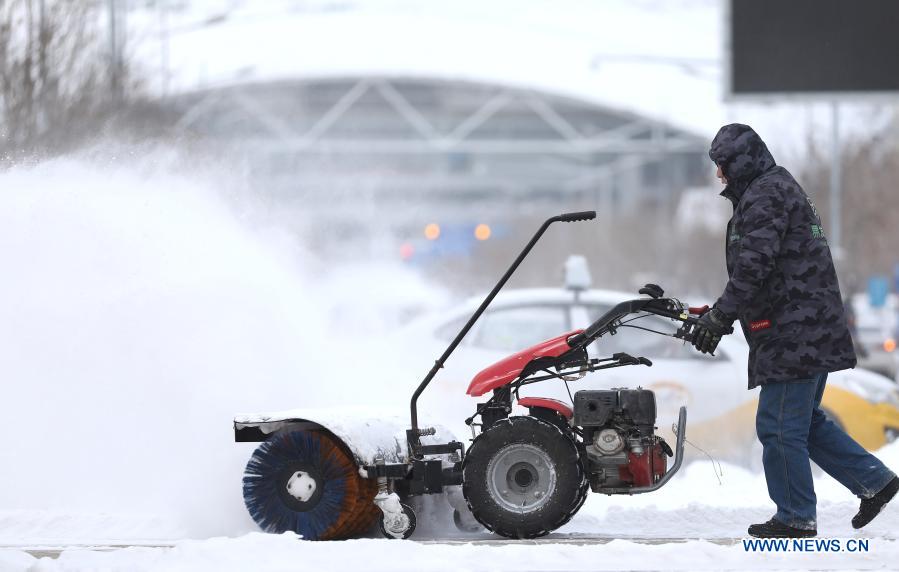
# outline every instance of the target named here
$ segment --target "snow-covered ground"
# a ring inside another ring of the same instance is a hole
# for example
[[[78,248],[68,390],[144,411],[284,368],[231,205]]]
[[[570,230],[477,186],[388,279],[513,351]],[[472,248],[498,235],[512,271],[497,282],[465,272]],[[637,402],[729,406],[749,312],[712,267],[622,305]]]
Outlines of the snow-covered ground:
[[[869,554],[746,554],[740,544],[707,541],[743,537],[747,524],[768,518],[772,512],[763,477],[726,464],[719,476],[711,462],[694,462],[658,493],[633,497],[591,497],[574,520],[543,543],[465,544],[491,538],[487,534],[463,535],[454,529],[446,506],[435,504],[424,515],[417,539],[454,539],[452,546],[372,539],[313,544],[290,538],[257,534],[240,498],[240,478],[253,444],[233,444],[230,421],[235,413],[359,403],[400,413],[424,370],[403,366],[394,346],[383,345],[377,310],[395,316],[405,306],[440,305],[448,296],[405,268],[373,262],[347,268],[297,247],[235,192],[224,192],[219,181],[183,174],[152,154],[141,159],[60,160],[1,174],[0,262],[5,278],[0,284],[0,377],[3,381],[0,499],[0,570],[82,570],[375,569],[585,569],[856,568],[887,567],[899,557],[895,531],[899,525],[899,506],[893,507],[860,534],[848,526],[858,502],[827,476],[817,480],[821,536],[871,539]],[[22,547],[59,547],[74,544],[175,545],[99,552],[70,548],[57,559],[34,560]],[[357,344],[348,334],[355,306],[370,309]],[[575,536],[620,540],[587,545],[555,544]],[[878,453],[891,467],[899,469],[899,443]],[[692,540],[658,545],[632,539],[685,538]]]
[[[202,541],[184,541],[172,548],[131,548],[110,552],[72,550],[62,553],[58,560],[36,559],[24,553],[0,553],[0,566],[27,567],[34,571],[89,570],[155,571],[234,570],[314,570],[319,571],[342,570],[452,571],[665,570],[852,570],[891,569],[899,556],[896,540],[871,540],[868,553],[791,552],[787,553],[745,551],[741,542],[720,544],[701,540],[656,544],[619,540],[603,543],[585,544],[520,542],[497,545],[453,544],[425,544],[408,541],[358,540],[329,543],[309,543],[298,541],[291,535],[268,535],[255,533],[234,539],[218,538]]]

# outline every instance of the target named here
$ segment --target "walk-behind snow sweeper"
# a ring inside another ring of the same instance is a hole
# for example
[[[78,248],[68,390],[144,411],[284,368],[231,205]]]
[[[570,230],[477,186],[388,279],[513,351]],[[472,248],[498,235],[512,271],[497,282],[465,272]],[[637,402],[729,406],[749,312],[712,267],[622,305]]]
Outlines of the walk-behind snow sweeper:
[[[649,359],[618,352],[609,357],[590,358],[586,347],[641,318],[655,314],[681,323],[675,333],[655,332],[690,341],[701,309],[689,308],[674,298],[664,298],[662,288],[649,283],[638,292],[646,297],[619,303],[586,329],[567,332],[510,356],[476,374],[466,392],[473,397],[489,395],[466,421],[473,435],[468,448],[439,428],[419,426],[417,399],[552,222],[592,220],[595,211],[562,214],[546,220],[418,386],[411,398],[411,424],[377,415],[354,416],[352,409],[333,412],[314,410],[240,416],[233,421],[237,442],[261,442],[246,466],[242,492],[251,517],[267,532],[293,531],[308,539],[342,539],[368,531],[378,519],[382,533],[389,538],[409,538],[416,525],[416,515],[405,501],[411,496],[444,493],[455,509],[454,517],[461,529],[474,524],[511,539],[543,536],[568,522],[584,503],[588,489],[609,495],[653,492],[667,483],[682,464],[687,409],[680,407],[674,451],[656,431],[656,404],[654,392],[639,388],[576,391],[570,404],[549,398],[519,397],[520,387],[540,382],[568,383],[595,371],[626,366],[652,366]],[[511,416],[516,401],[529,415]]]

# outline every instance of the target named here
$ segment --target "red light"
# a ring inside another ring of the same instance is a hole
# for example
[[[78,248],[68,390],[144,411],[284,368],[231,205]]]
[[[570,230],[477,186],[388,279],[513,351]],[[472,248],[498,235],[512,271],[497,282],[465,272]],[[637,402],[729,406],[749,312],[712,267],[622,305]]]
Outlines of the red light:
[[[400,256],[403,260],[407,260],[411,258],[414,253],[414,249],[413,245],[407,242],[408,243],[403,243],[400,247]]]

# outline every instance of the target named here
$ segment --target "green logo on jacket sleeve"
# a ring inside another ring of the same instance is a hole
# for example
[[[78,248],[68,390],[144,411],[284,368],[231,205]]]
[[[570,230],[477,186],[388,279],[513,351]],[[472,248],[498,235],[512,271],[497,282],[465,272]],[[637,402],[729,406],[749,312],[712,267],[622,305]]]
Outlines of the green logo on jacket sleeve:
[[[811,229],[812,237],[816,239],[824,239],[825,237],[824,231],[822,225],[812,224]]]

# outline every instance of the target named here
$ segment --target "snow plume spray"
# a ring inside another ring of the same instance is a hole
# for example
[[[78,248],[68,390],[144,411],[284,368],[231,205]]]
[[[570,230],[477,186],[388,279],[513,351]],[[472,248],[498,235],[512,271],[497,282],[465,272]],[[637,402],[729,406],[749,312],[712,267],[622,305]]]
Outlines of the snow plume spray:
[[[201,181],[167,174],[167,169],[144,165],[104,165],[78,160],[57,160],[29,168],[17,168],[0,175],[3,206],[0,212],[0,353],[0,378],[3,382],[0,489],[0,538],[6,541],[70,539],[157,538],[235,534],[256,529],[241,501],[241,476],[252,447],[235,445],[229,419],[237,412],[335,404],[349,392],[369,392],[378,380],[343,378],[339,384],[325,382],[347,340],[328,342],[325,291],[310,283],[309,275],[322,269],[310,256],[244,224],[232,204]]]

